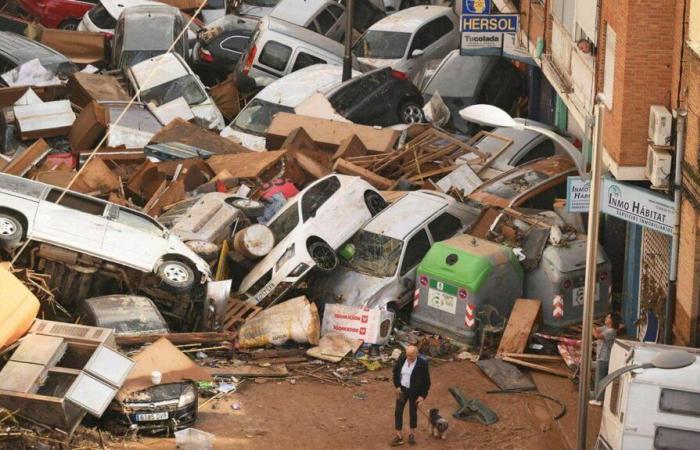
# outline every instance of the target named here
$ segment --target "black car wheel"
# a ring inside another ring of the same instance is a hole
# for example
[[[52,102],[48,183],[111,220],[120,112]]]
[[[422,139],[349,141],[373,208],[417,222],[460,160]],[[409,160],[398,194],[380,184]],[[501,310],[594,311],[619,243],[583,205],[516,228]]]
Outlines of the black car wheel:
[[[401,123],[407,124],[420,123],[424,121],[423,112],[421,106],[417,103],[413,101],[406,101],[399,106],[399,111],[398,115]]]
[[[309,254],[316,264],[316,266],[322,273],[329,273],[337,267],[339,263],[338,257],[335,251],[327,244],[321,241],[317,241],[310,244],[308,247]]]
[[[382,196],[377,193],[372,191],[367,191],[364,196],[366,205],[369,211],[372,216],[376,216],[380,212],[386,207],[386,202]]]
[[[178,293],[186,292],[192,288],[195,282],[195,276],[194,272],[190,266],[183,262],[175,260],[170,260],[168,261],[164,261],[158,268],[157,275],[161,281],[161,286],[165,289],[171,292]]]
[[[77,30],[78,27],[80,22],[79,20],[72,18],[73,19],[68,19],[64,21],[59,25],[59,29],[66,30]]]

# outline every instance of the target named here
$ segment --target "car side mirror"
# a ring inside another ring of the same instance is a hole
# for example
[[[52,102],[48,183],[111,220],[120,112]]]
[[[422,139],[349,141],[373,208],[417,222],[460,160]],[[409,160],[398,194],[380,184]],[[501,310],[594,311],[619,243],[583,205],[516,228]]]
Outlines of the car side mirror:
[[[424,55],[424,50],[420,49],[414,49],[411,53],[410,57],[412,58],[416,58],[421,56]]]

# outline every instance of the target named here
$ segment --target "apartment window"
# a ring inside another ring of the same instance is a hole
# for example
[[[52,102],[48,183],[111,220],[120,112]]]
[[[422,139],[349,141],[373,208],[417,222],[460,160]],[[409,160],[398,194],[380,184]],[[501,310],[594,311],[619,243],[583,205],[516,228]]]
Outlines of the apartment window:
[[[563,26],[567,31],[570,37],[575,37],[575,27],[576,5],[577,0],[553,0],[552,14]]]
[[[603,91],[605,98],[605,103],[608,109],[612,109],[613,105],[614,82],[615,64],[616,40],[616,34],[609,24],[606,24],[604,70]]]

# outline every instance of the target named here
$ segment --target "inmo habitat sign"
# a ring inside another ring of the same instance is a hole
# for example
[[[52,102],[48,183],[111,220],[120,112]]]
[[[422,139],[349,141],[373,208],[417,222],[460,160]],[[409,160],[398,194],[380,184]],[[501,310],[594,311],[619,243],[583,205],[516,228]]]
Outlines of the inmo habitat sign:
[[[601,212],[635,224],[643,226],[668,235],[672,234],[677,212],[674,207],[673,201],[649,190],[626,184],[605,176],[602,185],[600,204]],[[567,181],[567,207],[570,212],[588,212],[590,199],[590,181],[584,181],[577,177],[570,177]]]

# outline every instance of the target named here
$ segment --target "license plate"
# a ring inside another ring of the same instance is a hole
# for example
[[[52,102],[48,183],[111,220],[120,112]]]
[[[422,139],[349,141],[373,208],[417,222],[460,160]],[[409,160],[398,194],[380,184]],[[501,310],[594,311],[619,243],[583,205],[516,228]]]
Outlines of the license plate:
[[[573,289],[572,302],[573,306],[582,306],[584,302],[584,294],[585,288],[582,286]],[[595,302],[599,301],[600,297],[599,292],[599,285],[597,282],[595,290]]]
[[[159,413],[143,413],[134,415],[137,422],[154,421],[163,420],[168,420],[168,412],[161,412]]]
[[[274,282],[271,281],[262,288],[254,297],[255,302],[258,303],[260,302],[268,295],[274,290],[275,286]]]
[[[429,288],[428,293],[428,300],[427,305],[437,309],[448,313],[455,314],[456,312],[456,308],[457,300],[456,296],[450,295],[437,289]]]

